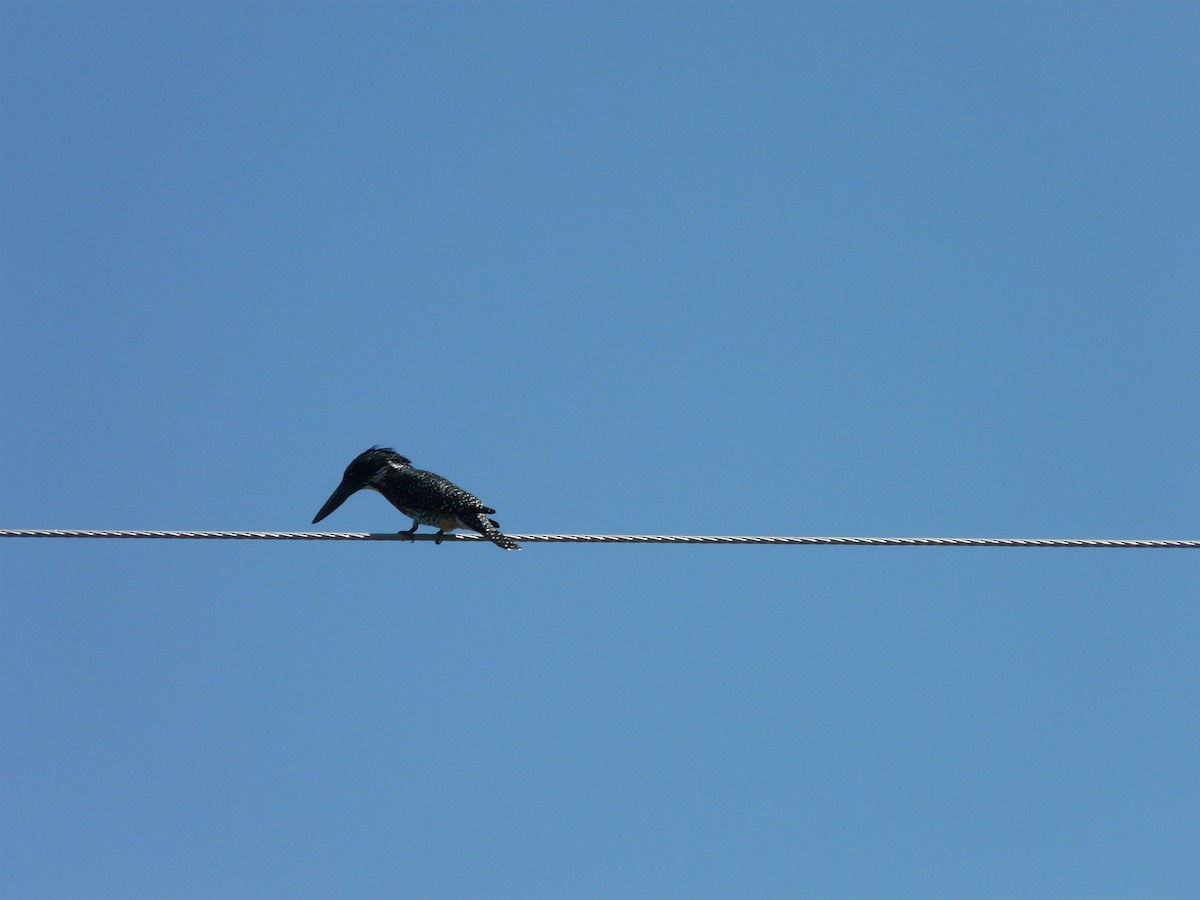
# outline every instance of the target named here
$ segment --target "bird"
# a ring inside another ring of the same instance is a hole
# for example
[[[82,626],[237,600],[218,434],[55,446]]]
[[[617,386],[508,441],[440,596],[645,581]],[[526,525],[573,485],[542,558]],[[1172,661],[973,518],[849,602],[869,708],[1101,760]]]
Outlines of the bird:
[[[377,491],[401,512],[413,520],[412,527],[398,533],[413,535],[421,524],[439,528],[434,544],[440,544],[443,535],[457,528],[467,528],[479,533],[503,549],[514,550],[522,549],[518,543],[500,531],[498,522],[487,517],[496,512],[473,495],[438,474],[413,467],[411,461],[391,448],[374,446],[360,454],[347,466],[341,482],[313,519],[313,524],[320,522],[360,489],[371,489]]]

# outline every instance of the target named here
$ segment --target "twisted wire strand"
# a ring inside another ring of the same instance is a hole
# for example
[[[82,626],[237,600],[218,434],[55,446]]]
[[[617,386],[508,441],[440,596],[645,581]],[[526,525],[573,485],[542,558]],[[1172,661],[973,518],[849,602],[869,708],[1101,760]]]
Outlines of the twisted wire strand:
[[[1084,539],[974,538],[888,537],[725,536],[557,534],[508,534],[520,543],[627,543],[672,544],[821,545],[876,546],[1116,548],[1167,549],[1200,549],[1200,540]],[[195,539],[210,540],[385,541],[435,541],[438,535],[430,533],[409,535],[400,533],[235,531],[0,529],[0,537],[27,538]],[[440,539],[447,544],[486,541],[483,536],[474,534],[445,534]]]

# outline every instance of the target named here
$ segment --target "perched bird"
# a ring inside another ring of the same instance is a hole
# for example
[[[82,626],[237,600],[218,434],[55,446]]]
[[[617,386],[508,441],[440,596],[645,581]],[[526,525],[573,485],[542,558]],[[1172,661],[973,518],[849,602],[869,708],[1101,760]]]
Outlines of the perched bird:
[[[486,506],[477,498],[440,475],[413,467],[410,460],[390,448],[372,447],[355,458],[346,469],[342,481],[313,519],[314,524],[325,518],[353,494],[362,489],[373,489],[381,494],[398,509],[413,520],[413,526],[401,534],[414,534],[420,524],[435,526],[439,529],[435,542],[440,544],[442,535],[457,528],[467,528],[477,532],[504,549],[517,550],[521,547],[511,538],[501,533],[498,523],[487,516],[496,511]]]

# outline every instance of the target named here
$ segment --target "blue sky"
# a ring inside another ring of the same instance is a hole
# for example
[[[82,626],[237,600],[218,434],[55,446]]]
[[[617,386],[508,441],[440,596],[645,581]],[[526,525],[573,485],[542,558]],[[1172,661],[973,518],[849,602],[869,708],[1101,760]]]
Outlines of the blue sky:
[[[7,3],[0,7],[0,462],[3,528],[305,529],[355,453],[385,443],[480,495],[510,532],[1198,538],[1200,322],[1199,9],[1193,4],[240,5]],[[9,897],[1187,897],[1200,886],[1200,554],[1184,551],[588,546],[538,545],[507,554],[485,545],[26,541],[1,541],[0,892]],[[397,530],[410,524],[377,496],[361,494],[320,525],[333,530]]]

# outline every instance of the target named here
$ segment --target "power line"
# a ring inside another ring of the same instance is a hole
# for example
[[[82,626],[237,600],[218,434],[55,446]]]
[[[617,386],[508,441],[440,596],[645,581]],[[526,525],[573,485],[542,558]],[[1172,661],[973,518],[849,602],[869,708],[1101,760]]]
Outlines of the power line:
[[[507,535],[520,543],[608,543],[800,545],[974,547],[1130,548],[1149,549],[1200,549],[1200,540],[1081,539],[972,538],[886,537],[717,536],[558,534],[512,534]],[[72,538],[345,541],[437,541],[437,535],[430,533],[412,535],[397,533],[325,532],[118,530],[74,530],[0,529],[0,537],[25,538]],[[440,539],[448,544],[487,541],[483,536],[475,534],[446,534]]]

